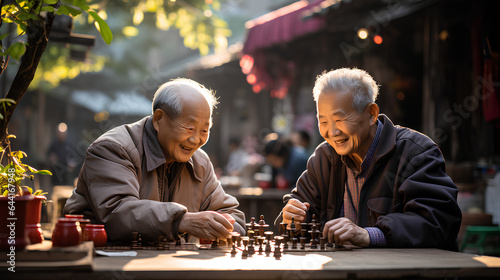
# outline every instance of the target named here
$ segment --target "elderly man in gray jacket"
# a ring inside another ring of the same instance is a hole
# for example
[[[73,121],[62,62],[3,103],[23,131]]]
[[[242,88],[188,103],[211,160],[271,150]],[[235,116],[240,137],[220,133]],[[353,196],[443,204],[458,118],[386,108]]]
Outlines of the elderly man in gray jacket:
[[[79,176],[77,185],[65,206],[64,213],[82,214],[93,223],[104,224],[110,241],[126,241],[131,239],[131,232],[139,232],[145,239],[156,240],[158,236],[166,236],[170,240],[177,240],[180,234],[187,234],[203,239],[215,240],[228,238],[233,230],[244,233],[244,214],[236,209],[239,204],[235,198],[225,193],[214,172],[214,168],[207,154],[199,148],[207,142],[212,122],[212,112],[217,102],[213,92],[192,80],[184,79],[176,79],[161,86],[155,94],[153,101],[153,114],[137,122],[117,127],[100,136],[88,149],[86,159]]]

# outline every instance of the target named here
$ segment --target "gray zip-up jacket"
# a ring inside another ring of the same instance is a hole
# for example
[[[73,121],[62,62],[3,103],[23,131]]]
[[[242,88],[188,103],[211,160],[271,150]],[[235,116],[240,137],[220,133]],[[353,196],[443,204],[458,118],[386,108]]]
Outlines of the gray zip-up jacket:
[[[138,232],[145,238],[152,240],[157,240],[158,236],[166,236],[170,241],[178,238],[178,223],[186,211],[192,212],[207,211],[211,210],[230,214],[236,221],[234,228],[237,232],[244,233],[245,218],[243,213],[236,209],[239,205],[237,199],[225,193],[214,172],[213,166],[207,154],[200,149],[196,151],[190,160],[182,166],[179,174],[166,192],[169,202],[161,202],[160,198],[156,166],[147,163],[147,158],[153,156],[145,152],[146,133],[144,131],[149,116],[139,121],[131,124],[117,127],[107,132],[100,137],[88,148],[85,162],[80,172],[77,185],[64,208],[64,213],[83,214],[94,223],[104,224],[110,241],[126,241],[131,239],[131,232]]]

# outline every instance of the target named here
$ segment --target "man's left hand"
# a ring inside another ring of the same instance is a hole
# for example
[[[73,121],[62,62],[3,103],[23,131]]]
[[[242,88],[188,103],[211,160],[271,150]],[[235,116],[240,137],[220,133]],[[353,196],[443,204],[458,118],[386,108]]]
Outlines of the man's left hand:
[[[345,244],[350,242],[353,245],[361,247],[368,247],[370,242],[370,238],[367,230],[358,226],[347,218],[343,217],[343,218],[334,219],[327,222],[323,230],[323,236],[328,238],[329,243],[334,243],[342,246]]]

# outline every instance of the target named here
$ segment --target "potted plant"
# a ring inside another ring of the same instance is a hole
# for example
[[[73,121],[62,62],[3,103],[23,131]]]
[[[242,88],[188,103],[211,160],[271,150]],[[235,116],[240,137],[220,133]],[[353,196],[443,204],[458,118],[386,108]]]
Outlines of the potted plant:
[[[1,224],[6,224],[0,228],[0,250],[4,250],[23,249],[27,244],[39,242],[43,240],[39,223],[40,221],[41,203],[46,200],[43,191],[39,190],[34,192],[30,187],[23,185],[25,179],[33,180],[35,174],[48,175],[52,175],[50,171],[46,170],[38,170],[22,162],[23,158],[27,157],[26,153],[22,151],[12,151],[9,140],[16,137],[11,134],[5,138],[0,147],[0,216]]]

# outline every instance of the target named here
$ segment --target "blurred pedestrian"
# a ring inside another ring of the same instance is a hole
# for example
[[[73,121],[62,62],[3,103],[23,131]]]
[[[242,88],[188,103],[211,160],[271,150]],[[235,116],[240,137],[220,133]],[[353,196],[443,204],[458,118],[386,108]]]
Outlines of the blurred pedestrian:
[[[306,168],[308,157],[307,153],[303,149],[296,147],[289,141],[285,141],[280,139],[272,140],[266,143],[263,153],[267,162],[273,167],[273,179],[277,188],[283,188],[295,187],[296,182],[299,177]]]

